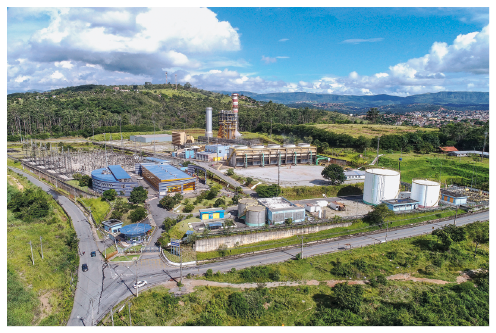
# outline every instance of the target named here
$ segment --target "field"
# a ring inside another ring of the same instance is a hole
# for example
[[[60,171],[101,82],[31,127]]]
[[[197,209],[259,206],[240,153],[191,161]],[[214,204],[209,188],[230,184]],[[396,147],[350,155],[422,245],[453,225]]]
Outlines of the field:
[[[35,218],[28,222],[19,218],[8,208],[7,213],[7,262],[8,272],[7,277],[8,295],[7,324],[20,326],[41,325],[64,325],[69,317],[73,304],[73,290],[77,282],[77,275],[71,280],[71,274],[75,272],[79,263],[77,252],[77,239],[71,221],[65,214],[61,207],[47,194],[42,194],[47,198],[49,206],[48,215],[42,218]],[[8,174],[8,203],[21,188],[24,192],[29,188],[37,189],[27,179],[12,172]],[[41,252],[40,236],[43,243],[43,252]],[[33,248],[33,257],[31,256],[30,241]]]
[[[477,275],[473,282],[463,277],[458,281],[461,270],[489,267],[489,248],[485,243],[475,259],[473,255],[473,243],[470,237],[453,244],[449,250],[443,248],[437,236],[427,235],[364,248],[272,265],[255,267],[232,272],[211,274],[208,280],[236,283],[251,282],[259,283],[241,289],[239,285],[199,286],[191,293],[176,298],[171,295],[169,289],[159,286],[141,293],[140,297],[130,299],[131,305],[130,311],[133,325],[152,326],[176,325],[187,326],[359,326],[466,326],[470,325],[485,326],[489,325],[489,283],[488,274]],[[118,314],[114,312],[115,326],[129,326],[129,316],[126,310]],[[272,286],[263,282],[290,280],[300,282],[299,286]],[[392,278],[410,277],[401,273],[428,279],[424,282],[398,281]],[[108,316],[100,325],[113,325]],[[477,225],[474,229],[483,228],[489,226],[487,222]],[[122,301],[115,310],[126,304]],[[350,284],[336,284],[349,280]],[[364,282],[372,279],[374,283]],[[445,281],[454,282],[443,285]],[[187,281],[193,285],[195,281]]]
[[[403,126],[386,125],[368,124],[318,124],[312,126],[330,131],[339,134],[347,134],[351,136],[356,138],[362,135],[368,138],[372,138],[383,135],[396,134],[401,134],[415,132],[419,130],[429,132],[437,132],[439,129],[427,128],[423,128]]]
[[[96,224],[98,225],[102,223],[105,219],[106,214],[107,214],[110,209],[110,205],[105,201],[103,201],[99,198],[82,198],[81,197],[80,202],[82,202],[84,206],[90,209]]]
[[[418,178],[436,180],[449,185],[453,183],[466,186],[474,185],[474,187],[488,190],[489,172],[489,161],[485,158],[483,162],[475,161],[471,157],[459,158],[451,157],[441,154],[430,154],[422,155],[410,153],[404,154],[394,153],[396,154],[387,154],[379,158],[378,166],[398,170],[398,158],[402,156],[401,169],[401,181],[410,183],[412,179]]]

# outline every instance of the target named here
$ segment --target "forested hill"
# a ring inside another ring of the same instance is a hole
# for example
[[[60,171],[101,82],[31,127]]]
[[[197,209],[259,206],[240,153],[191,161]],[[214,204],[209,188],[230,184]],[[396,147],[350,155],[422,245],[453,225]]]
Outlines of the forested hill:
[[[340,110],[362,109],[364,111],[371,107],[382,107],[394,111],[409,110],[413,103],[418,110],[420,104],[421,108],[437,107],[442,106],[451,108],[488,109],[489,105],[489,92],[443,92],[422,94],[403,97],[387,95],[356,96],[352,95],[316,94],[312,93],[298,92],[260,94],[244,91],[240,94],[262,101],[271,101],[288,105],[295,106],[299,104],[307,106],[307,105],[325,103],[334,103],[343,104]],[[230,92],[224,91],[220,93],[229,94]],[[332,108],[337,106],[329,106]]]
[[[113,86],[89,85],[63,88],[42,93],[38,92],[15,93],[7,96],[7,125],[8,135],[14,140],[21,135],[41,135],[42,137],[66,135],[81,135],[88,136],[106,131],[117,131],[121,123],[123,131],[140,131],[153,130],[154,123],[157,130],[205,127],[205,107],[213,107],[213,128],[217,129],[217,116],[219,110],[232,108],[230,96],[195,88],[188,84],[175,86],[171,84],[161,84],[157,85],[147,84],[148,85],[120,86],[117,92]],[[239,115],[241,131],[250,131],[255,128],[262,122],[272,122],[290,125],[331,121],[347,121],[348,117],[338,113],[314,109],[295,109],[278,103],[260,103],[250,98],[240,99]]]

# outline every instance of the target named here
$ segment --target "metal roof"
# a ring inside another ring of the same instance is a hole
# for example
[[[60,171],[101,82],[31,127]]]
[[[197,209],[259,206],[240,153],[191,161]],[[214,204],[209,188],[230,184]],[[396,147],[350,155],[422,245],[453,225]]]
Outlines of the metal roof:
[[[195,232],[191,230],[187,230],[189,231],[186,231],[186,235],[189,235],[194,233]]]
[[[474,154],[478,155],[482,154],[482,151],[478,151],[473,150],[469,151],[453,151],[449,153],[453,154],[457,154],[455,155],[462,154]],[[484,152],[484,156],[489,156],[489,154],[488,152]]]
[[[170,165],[162,164],[142,163],[141,166],[145,168],[152,173],[158,178],[162,181],[165,181],[177,179],[193,179],[191,176],[180,170]]]
[[[199,209],[199,212],[202,213],[219,212],[223,212],[225,211],[221,208],[211,208],[207,209]]]
[[[154,157],[145,157],[144,159],[148,161],[159,163],[169,163],[169,161],[161,159]]]
[[[452,191],[441,189],[440,193],[454,198],[467,198],[467,195],[463,194],[464,193],[459,193]]]
[[[151,230],[151,226],[149,224],[139,223],[135,223],[137,224],[132,224],[125,226],[121,228],[120,232],[128,236],[138,236],[143,235],[150,230]]]
[[[101,223],[109,227],[113,227],[118,225],[122,225],[123,223],[122,221],[115,219],[109,219],[111,220],[107,220]]]
[[[91,173],[92,178],[95,178],[101,181],[116,182],[116,178],[114,176],[108,169],[109,168],[101,168],[99,169],[93,170]]]
[[[365,171],[353,170],[349,171],[344,171],[345,176],[365,176]]]
[[[152,138],[159,138],[168,137],[172,137],[172,135],[170,134],[150,134],[148,135],[135,135],[135,137]]]
[[[208,226],[211,227],[218,227],[216,226],[221,227],[223,226],[223,223],[221,222],[212,222],[214,223],[209,223]]]
[[[388,203],[394,205],[399,205],[410,204],[419,203],[419,201],[409,198],[403,198],[405,199],[400,199],[384,200],[381,202]]]
[[[112,165],[108,167],[109,169],[117,180],[124,179],[129,179],[131,178],[123,168],[119,165]]]

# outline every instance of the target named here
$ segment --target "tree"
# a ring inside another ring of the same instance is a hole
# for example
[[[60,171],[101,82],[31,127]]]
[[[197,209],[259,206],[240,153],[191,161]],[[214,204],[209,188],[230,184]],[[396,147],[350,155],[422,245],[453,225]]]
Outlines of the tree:
[[[293,219],[291,218],[287,218],[289,219],[285,219],[284,224],[289,226],[293,224]]]
[[[110,217],[112,219],[116,219],[120,220],[122,218],[123,214],[121,211],[117,210],[113,210]]]
[[[473,240],[476,244],[474,255],[475,257],[477,249],[478,245],[482,243],[483,244],[489,242],[489,223],[475,222],[466,226],[468,235],[469,238]]]
[[[221,198],[219,198],[215,201],[214,206],[215,207],[220,207],[225,205],[225,200]]]
[[[363,220],[368,223],[371,224],[379,225],[383,223],[387,217],[393,216],[394,212],[389,209],[386,204],[379,204],[381,205],[376,205],[371,212],[367,213]]]
[[[169,210],[173,209],[176,203],[176,202],[173,197],[168,196],[164,196],[159,202],[162,207],[168,210]]]
[[[144,219],[147,215],[147,213],[146,209],[142,207],[139,207],[137,208],[131,212],[130,217],[131,221],[134,223]]]
[[[148,196],[148,191],[141,186],[133,188],[133,189],[130,194],[129,201],[135,204],[140,204],[145,202]]]
[[[248,186],[253,182],[253,178],[249,177],[247,177],[246,180],[246,185]]]
[[[168,233],[165,232],[161,234],[161,235],[157,240],[157,242],[160,246],[164,248],[167,247],[170,241],[170,235],[169,237]]]
[[[271,184],[273,185],[261,185],[257,186],[255,190],[260,198],[265,198],[276,197],[280,195],[281,191],[280,187],[276,184]]]
[[[112,201],[116,199],[117,197],[117,193],[114,189],[110,189],[105,191],[102,193],[102,199],[108,201]]]
[[[92,184],[92,178],[87,175],[83,175],[79,180],[79,186],[82,187],[88,186],[89,188]]]
[[[344,171],[342,167],[336,164],[331,164],[326,167],[323,170],[321,174],[323,177],[331,182],[331,185],[337,185],[341,184],[346,180],[346,176],[344,175]]]
[[[229,168],[226,173],[227,176],[233,176],[234,174],[234,170],[231,168]]]
[[[239,195],[234,195],[232,199],[232,204],[234,205],[238,204],[240,197]]]
[[[348,285],[348,282],[336,284],[333,290],[334,298],[338,306],[342,309],[347,309],[355,313],[358,313],[363,300],[363,287],[360,285]]]
[[[194,210],[195,206],[193,205],[195,204],[189,203],[183,208],[183,212],[188,213],[189,213]]]
[[[188,82],[187,81],[184,85],[184,88],[188,90],[193,86]]]
[[[373,123],[377,123],[377,122],[379,119],[379,110],[376,108],[372,108],[367,111],[366,118],[368,120]]]

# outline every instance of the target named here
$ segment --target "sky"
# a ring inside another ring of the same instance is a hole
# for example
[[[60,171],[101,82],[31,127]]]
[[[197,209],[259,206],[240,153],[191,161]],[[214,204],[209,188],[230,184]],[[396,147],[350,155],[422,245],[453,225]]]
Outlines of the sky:
[[[344,8],[227,8],[223,7],[183,8],[57,8],[9,7],[7,11],[7,93],[34,90],[46,90],[86,84],[120,85],[124,84],[165,83],[165,71],[169,82],[173,82],[176,74],[178,83],[189,83],[198,88],[216,91],[249,91],[257,93],[284,92],[304,92],[347,95],[370,95],[385,94],[403,96],[444,91],[489,91],[489,8]]]

